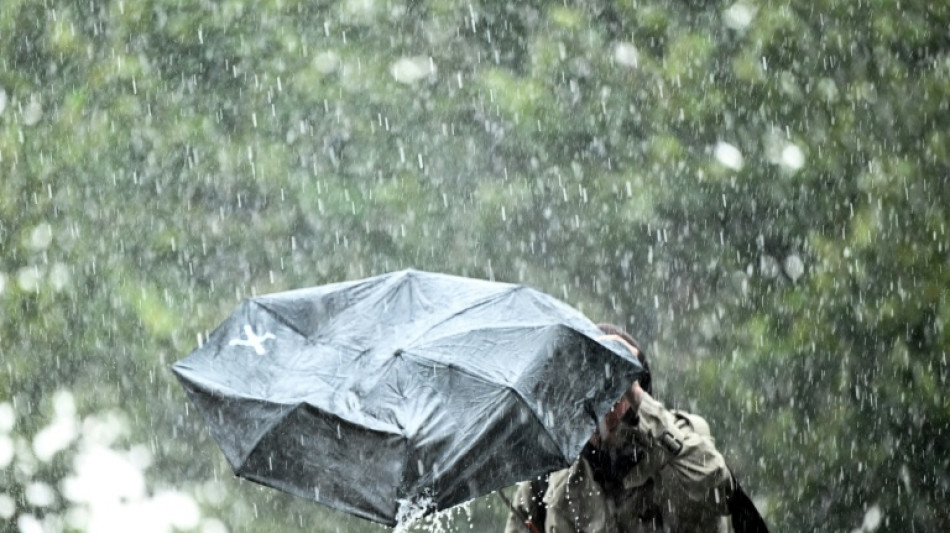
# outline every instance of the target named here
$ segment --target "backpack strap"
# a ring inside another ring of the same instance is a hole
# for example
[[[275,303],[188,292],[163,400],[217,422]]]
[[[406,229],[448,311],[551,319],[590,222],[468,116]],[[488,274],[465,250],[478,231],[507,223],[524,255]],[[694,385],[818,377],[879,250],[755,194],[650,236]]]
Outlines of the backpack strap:
[[[751,500],[742,488],[734,474],[730,472],[734,487],[733,493],[727,504],[730,512],[733,529],[736,533],[768,533],[768,529],[762,517]]]
[[[512,503],[510,499],[506,496],[503,490],[497,489],[495,492],[502,500],[517,520],[523,524],[528,533],[541,533],[541,531],[536,523],[537,518],[525,513],[523,509],[521,509]],[[544,526],[544,515],[542,514],[540,523],[542,529]],[[545,512],[545,508],[543,502],[541,505],[542,513]]]
[[[545,475],[534,479],[529,482],[532,495],[536,504],[531,510],[531,516],[528,518],[535,524],[539,524],[542,529],[546,521],[547,507],[543,500],[549,484],[549,476]]]

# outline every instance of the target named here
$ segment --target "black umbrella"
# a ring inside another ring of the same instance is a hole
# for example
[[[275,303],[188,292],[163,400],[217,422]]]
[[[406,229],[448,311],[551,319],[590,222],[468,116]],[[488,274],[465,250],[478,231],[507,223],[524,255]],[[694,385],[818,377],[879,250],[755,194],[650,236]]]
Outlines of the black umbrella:
[[[552,297],[523,286],[408,270],[361,280],[250,298],[203,343],[173,368],[237,475],[372,520],[393,526],[411,510],[431,511],[447,508],[501,487],[569,465],[595,428],[595,419],[605,414],[643,369],[624,347],[612,341],[596,342],[601,331],[578,311]]]

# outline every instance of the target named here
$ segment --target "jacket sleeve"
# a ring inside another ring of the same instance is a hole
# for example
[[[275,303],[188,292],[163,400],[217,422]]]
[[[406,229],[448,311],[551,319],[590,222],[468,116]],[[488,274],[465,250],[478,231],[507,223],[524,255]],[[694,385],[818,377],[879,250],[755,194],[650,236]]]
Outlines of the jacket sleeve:
[[[567,508],[570,500],[568,493],[570,473],[558,472],[551,476],[551,481],[544,499],[547,509],[544,533],[578,533],[574,521],[570,519],[571,509]],[[577,469],[575,464],[570,470]]]
[[[543,530],[543,524],[538,524],[537,516],[541,503],[533,493],[533,489],[530,482],[522,482],[518,486],[511,503],[516,508],[525,516],[533,519],[538,530]],[[528,530],[519,517],[513,512],[509,512],[509,514],[505,529],[505,533],[527,533]]]
[[[556,472],[551,475],[549,484],[544,500],[547,510],[543,533],[605,533],[611,531],[608,527],[608,516],[614,514],[609,511],[609,503],[601,488],[594,480],[590,466],[584,459],[578,459],[567,469]]]
[[[732,493],[732,477],[722,456],[716,449],[707,424],[701,417],[678,411],[667,410],[661,403],[644,392],[639,409],[639,420],[633,431],[636,442],[646,452],[645,457],[624,480],[624,486],[629,489],[645,484],[650,478],[661,476],[666,489],[719,515],[728,515],[727,503]]]

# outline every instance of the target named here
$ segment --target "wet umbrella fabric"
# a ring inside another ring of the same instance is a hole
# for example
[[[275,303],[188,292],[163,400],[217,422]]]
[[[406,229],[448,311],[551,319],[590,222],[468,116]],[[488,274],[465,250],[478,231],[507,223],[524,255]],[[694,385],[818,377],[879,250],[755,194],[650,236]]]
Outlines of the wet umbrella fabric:
[[[248,299],[192,353],[172,367],[237,475],[383,524],[394,525],[412,510],[441,510],[507,485],[569,465],[595,428],[595,418],[604,414],[642,370],[626,349],[612,341],[596,342],[601,331],[578,311],[551,297],[528,287],[409,270],[376,277]]]

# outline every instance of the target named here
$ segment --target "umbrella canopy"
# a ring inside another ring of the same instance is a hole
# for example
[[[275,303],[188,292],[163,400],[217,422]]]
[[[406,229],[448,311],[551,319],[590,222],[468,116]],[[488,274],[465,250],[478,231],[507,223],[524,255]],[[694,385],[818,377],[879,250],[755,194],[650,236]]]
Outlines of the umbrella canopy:
[[[523,286],[408,270],[361,280],[256,297],[247,300],[192,353],[172,367],[237,475],[379,522],[394,526],[408,511],[444,509],[504,486],[570,465],[595,428],[596,419],[605,414],[643,369],[627,349],[614,341],[597,342],[601,331],[578,311],[548,295]]]

